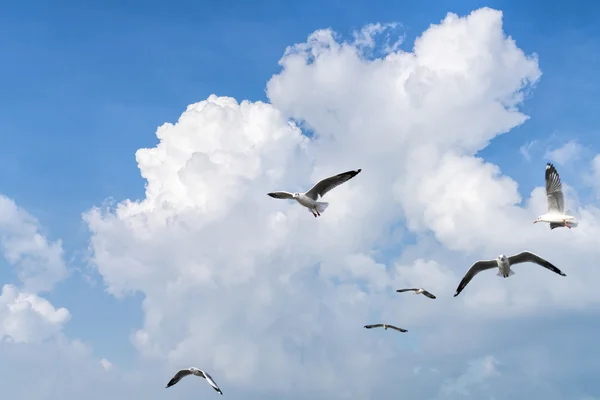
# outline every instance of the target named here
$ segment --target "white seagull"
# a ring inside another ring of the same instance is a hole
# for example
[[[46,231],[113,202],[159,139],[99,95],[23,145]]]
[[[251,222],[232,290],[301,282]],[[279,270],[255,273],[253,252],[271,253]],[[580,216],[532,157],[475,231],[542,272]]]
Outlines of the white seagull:
[[[403,333],[408,331],[406,329],[400,328],[392,325],[386,324],[375,324],[371,325],[365,325],[364,328],[369,329],[380,327],[383,327],[386,331],[388,328],[396,330]]]
[[[400,293],[404,292],[413,291],[415,295],[416,294],[422,294],[432,299],[436,299],[436,296],[426,290],[422,288],[409,288],[405,289],[399,289],[395,291]]]
[[[194,367],[189,367],[191,368],[179,370],[167,384],[166,389],[174,385],[180,381],[184,377],[189,375],[193,375],[201,377],[206,379],[209,384],[214,388],[214,390],[223,395],[221,390],[216,383],[209,374],[204,371]]]
[[[349,180],[361,172],[361,169],[344,172],[324,179],[315,184],[310,190],[304,193],[293,193],[282,191],[267,193],[268,196],[278,199],[293,199],[303,206],[309,209],[313,213],[314,217],[320,216],[330,204],[326,202],[317,202],[318,198],[323,196],[332,189]]]
[[[568,215],[570,211],[564,212],[564,199],[560,177],[557,171],[552,163],[547,163],[545,174],[545,178],[547,201],[548,212],[538,217],[534,222],[548,222],[551,230],[560,227],[566,227],[570,229],[579,225],[577,220],[574,216]]]
[[[459,284],[454,295],[454,297],[458,296],[475,275],[482,271],[495,268],[499,269],[497,275],[506,278],[513,275],[514,273],[510,266],[521,263],[531,262],[539,265],[562,276],[567,276],[561,270],[546,260],[531,252],[527,251],[524,251],[515,255],[508,257],[501,255],[495,260],[481,260],[474,263],[465,275]]]

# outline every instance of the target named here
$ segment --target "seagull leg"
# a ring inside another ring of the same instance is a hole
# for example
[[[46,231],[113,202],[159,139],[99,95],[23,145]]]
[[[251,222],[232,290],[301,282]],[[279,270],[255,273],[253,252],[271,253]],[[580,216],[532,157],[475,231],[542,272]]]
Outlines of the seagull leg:
[[[316,218],[317,216],[314,211],[314,210],[311,209],[311,211],[314,217]]]
[[[318,216],[322,216],[321,215],[316,207],[315,209]]]
[[[567,228],[571,229],[571,228],[568,224],[566,220],[563,220],[564,224]]]

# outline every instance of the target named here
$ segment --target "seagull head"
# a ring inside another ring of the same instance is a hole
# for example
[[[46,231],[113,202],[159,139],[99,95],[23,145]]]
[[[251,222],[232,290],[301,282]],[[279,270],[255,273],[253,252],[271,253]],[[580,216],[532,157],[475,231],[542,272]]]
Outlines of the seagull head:
[[[297,192],[293,194],[293,198],[295,199],[299,198],[300,194],[301,193],[297,193]]]
[[[542,217],[540,216],[541,217],[537,217],[537,219],[533,221],[534,224],[541,221]]]
[[[507,258],[506,256],[501,254],[501,255],[498,256],[498,260],[502,262],[504,262],[508,259]]]

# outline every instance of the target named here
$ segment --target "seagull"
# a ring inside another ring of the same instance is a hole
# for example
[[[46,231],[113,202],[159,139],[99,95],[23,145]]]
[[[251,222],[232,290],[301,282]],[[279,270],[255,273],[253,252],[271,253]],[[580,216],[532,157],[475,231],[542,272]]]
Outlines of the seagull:
[[[495,260],[480,260],[473,264],[457,287],[454,297],[458,296],[460,293],[478,272],[498,267],[499,270],[497,275],[506,278],[514,274],[514,273],[510,266],[521,263],[531,262],[539,265],[562,276],[567,276],[562,271],[548,261],[533,253],[528,251],[524,251],[515,255],[508,257],[501,255]]]
[[[392,325],[386,324],[374,324],[372,325],[365,325],[364,328],[369,329],[380,327],[383,327],[386,331],[388,328],[396,330],[400,332],[407,332],[407,330],[402,328],[397,327]]]
[[[166,389],[174,385],[180,381],[184,377],[190,375],[195,375],[206,379],[209,384],[219,393],[223,395],[221,390],[216,383],[209,374],[204,371],[194,367],[189,367],[191,368],[179,370],[167,384]]]
[[[546,194],[547,198],[548,212],[538,217],[534,222],[548,222],[551,230],[560,227],[566,227],[570,229],[578,225],[578,221],[574,216],[568,215],[570,212],[565,213],[564,208],[564,199],[560,177],[557,171],[552,163],[547,163],[545,172]]]
[[[324,179],[315,184],[310,190],[304,193],[293,193],[282,191],[267,193],[268,196],[278,199],[293,199],[303,206],[309,209],[315,218],[321,215],[330,204],[326,202],[317,202],[318,198],[323,196],[332,189],[349,180],[361,172],[361,169],[357,169],[341,173]]]
[[[408,289],[399,289],[395,291],[400,293],[404,292],[413,291],[415,295],[416,294],[422,294],[432,299],[436,299],[436,296],[426,290],[422,288],[412,288]]]

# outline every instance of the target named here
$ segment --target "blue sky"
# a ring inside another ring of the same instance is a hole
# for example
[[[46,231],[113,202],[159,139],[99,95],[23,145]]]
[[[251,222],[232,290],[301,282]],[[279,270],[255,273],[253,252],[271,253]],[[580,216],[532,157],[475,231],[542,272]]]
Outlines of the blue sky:
[[[287,46],[304,41],[313,30],[329,27],[346,36],[368,23],[398,21],[407,37],[401,48],[410,52],[415,37],[450,11],[462,15],[485,5],[504,11],[503,28],[526,54],[537,53],[543,75],[522,108],[532,119],[496,140],[480,154],[518,182],[523,196],[539,185],[545,150],[574,140],[594,150],[600,148],[597,115],[600,81],[596,76],[600,59],[600,26],[596,23],[600,5],[587,1],[560,2],[556,1],[436,1],[432,2],[380,1],[374,6],[369,1],[309,0],[301,2],[247,1],[214,2],[202,1],[107,1],[100,3],[69,1],[56,2],[26,1],[4,3],[0,17],[0,107],[0,132],[3,141],[0,150],[0,191],[39,219],[49,239],[62,239],[70,267],[83,270],[96,283],[91,286],[82,274],[75,272],[46,297],[54,303],[68,308],[74,317],[65,327],[66,334],[92,343],[95,352],[121,363],[129,363],[136,354],[129,341],[129,334],[142,325],[141,295],[118,300],[104,293],[102,278],[86,266],[84,257],[90,235],[80,214],[110,198],[117,200],[144,198],[144,183],[134,157],[136,149],[156,146],[155,129],[165,122],[175,122],[189,104],[206,99],[211,94],[266,101],[265,83],[282,68],[277,63]],[[561,167],[561,176],[587,193],[577,171],[592,159],[593,150],[578,163]],[[542,143],[527,161],[518,148],[533,139]],[[3,269],[0,278],[11,281],[15,276]],[[105,320],[110,320],[110,329],[106,329]]]

